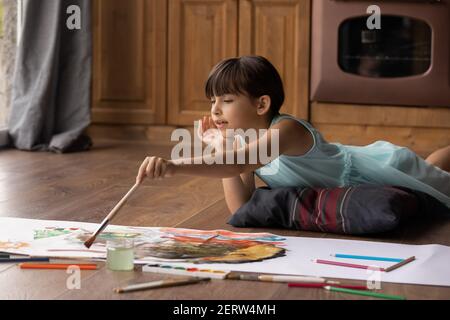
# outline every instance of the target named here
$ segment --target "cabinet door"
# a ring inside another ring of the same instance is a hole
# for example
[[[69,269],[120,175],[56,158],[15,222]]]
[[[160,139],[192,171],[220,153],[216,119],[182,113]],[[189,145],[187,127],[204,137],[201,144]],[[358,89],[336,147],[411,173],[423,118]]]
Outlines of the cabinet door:
[[[167,0],[94,0],[94,65],[93,88],[93,107],[92,114],[94,123],[147,124],[163,124],[166,120],[166,74]]]
[[[210,112],[210,104],[204,93],[204,86],[211,68],[222,59],[237,56],[237,28],[238,24],[237,15],[238,4],[236,0],[169,0],[169,22],[168,85],[168,119],[170,125],[193,125],[193,122]]]
[[[311,7],[310,0],[240,0],[239,21],[239,55],[262,55],[271,61],[281,74],[285,88],[286,100],[280,112],[288,113],[304,119],[309,119],[309,99],[308,95],[309,89],[310,33],[310,15]]]

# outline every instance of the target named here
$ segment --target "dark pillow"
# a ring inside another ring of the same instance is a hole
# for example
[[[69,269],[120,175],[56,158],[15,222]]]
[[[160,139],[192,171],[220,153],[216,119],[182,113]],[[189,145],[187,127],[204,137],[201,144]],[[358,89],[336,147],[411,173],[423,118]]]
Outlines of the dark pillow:
[[[328,189],[310,188],[280,188],[272,189],[265,187],[256,189],[251,199],[238,210],[231,218],[228,223],[236,227],[267,227],[357,235],[387,232],[397,227],[401,221],[427,214],[450,214],[450,209],[434,198],[424,193],[401,187],[366,185]]]

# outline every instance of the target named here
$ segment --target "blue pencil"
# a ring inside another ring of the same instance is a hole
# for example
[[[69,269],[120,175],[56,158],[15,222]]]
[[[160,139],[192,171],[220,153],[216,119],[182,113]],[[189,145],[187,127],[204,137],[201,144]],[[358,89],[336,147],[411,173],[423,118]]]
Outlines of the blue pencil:
[[[31,257],[29,258],[4,258],[0,259],[0,263],[15,263],[34,262],[48,262],[51,260],[47,257]]]
[[[333,254],[335,255],[330,255],[338,258],[344,258],[351,259],[366,260],[381,261],[394,262],[401,262],[405,259],[391,258],[382,257],[366,256],[351,255],[343,254]]]

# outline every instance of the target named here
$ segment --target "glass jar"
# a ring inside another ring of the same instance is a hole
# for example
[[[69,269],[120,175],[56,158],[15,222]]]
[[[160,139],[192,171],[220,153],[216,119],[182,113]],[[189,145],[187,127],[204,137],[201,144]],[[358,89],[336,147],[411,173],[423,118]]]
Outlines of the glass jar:
[[[107,266],[109,270],[116,271],[130,271],[134,269],[134,243],[133,239],[125,239],[116,239],[107,241]]]

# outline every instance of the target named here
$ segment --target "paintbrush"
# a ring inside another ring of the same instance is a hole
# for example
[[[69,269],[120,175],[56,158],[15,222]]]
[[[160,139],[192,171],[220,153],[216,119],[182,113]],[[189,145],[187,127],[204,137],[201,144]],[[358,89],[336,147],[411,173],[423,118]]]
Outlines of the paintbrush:
[[[234,272],[229,273],[225,279],[234,280],[259,281],[268,282],[275,282],[308,283],[318,283],[335,284],[339,284],[339,282],[328,280],[324,278],[319,277],[305,276],[279,275],[261,274],[253,274]]]
[[[174,279],[155,281],[146,283],[131,285],[123,288],[119,288],[113,289],[117,293],[123,293],[137,291],[153,289],[160,288],[178,286],[193,284],[210,280],[210,278],[190,278],[182,280]]]
[[[209,243],[210,241],[220,236],[220,235],[218,232],[216,235],[212,236],[201,243],[201,245]]]
[[[89,239],[84,242],[84,245],[88,248],[90,248],[96,239],[99,234],[103,231],[122,207],[128,199],[133,193],[137,188],[139,185],[137,182],[128,192],[117,204],[110,212],[103,221],[100,226],[93,234]]]

